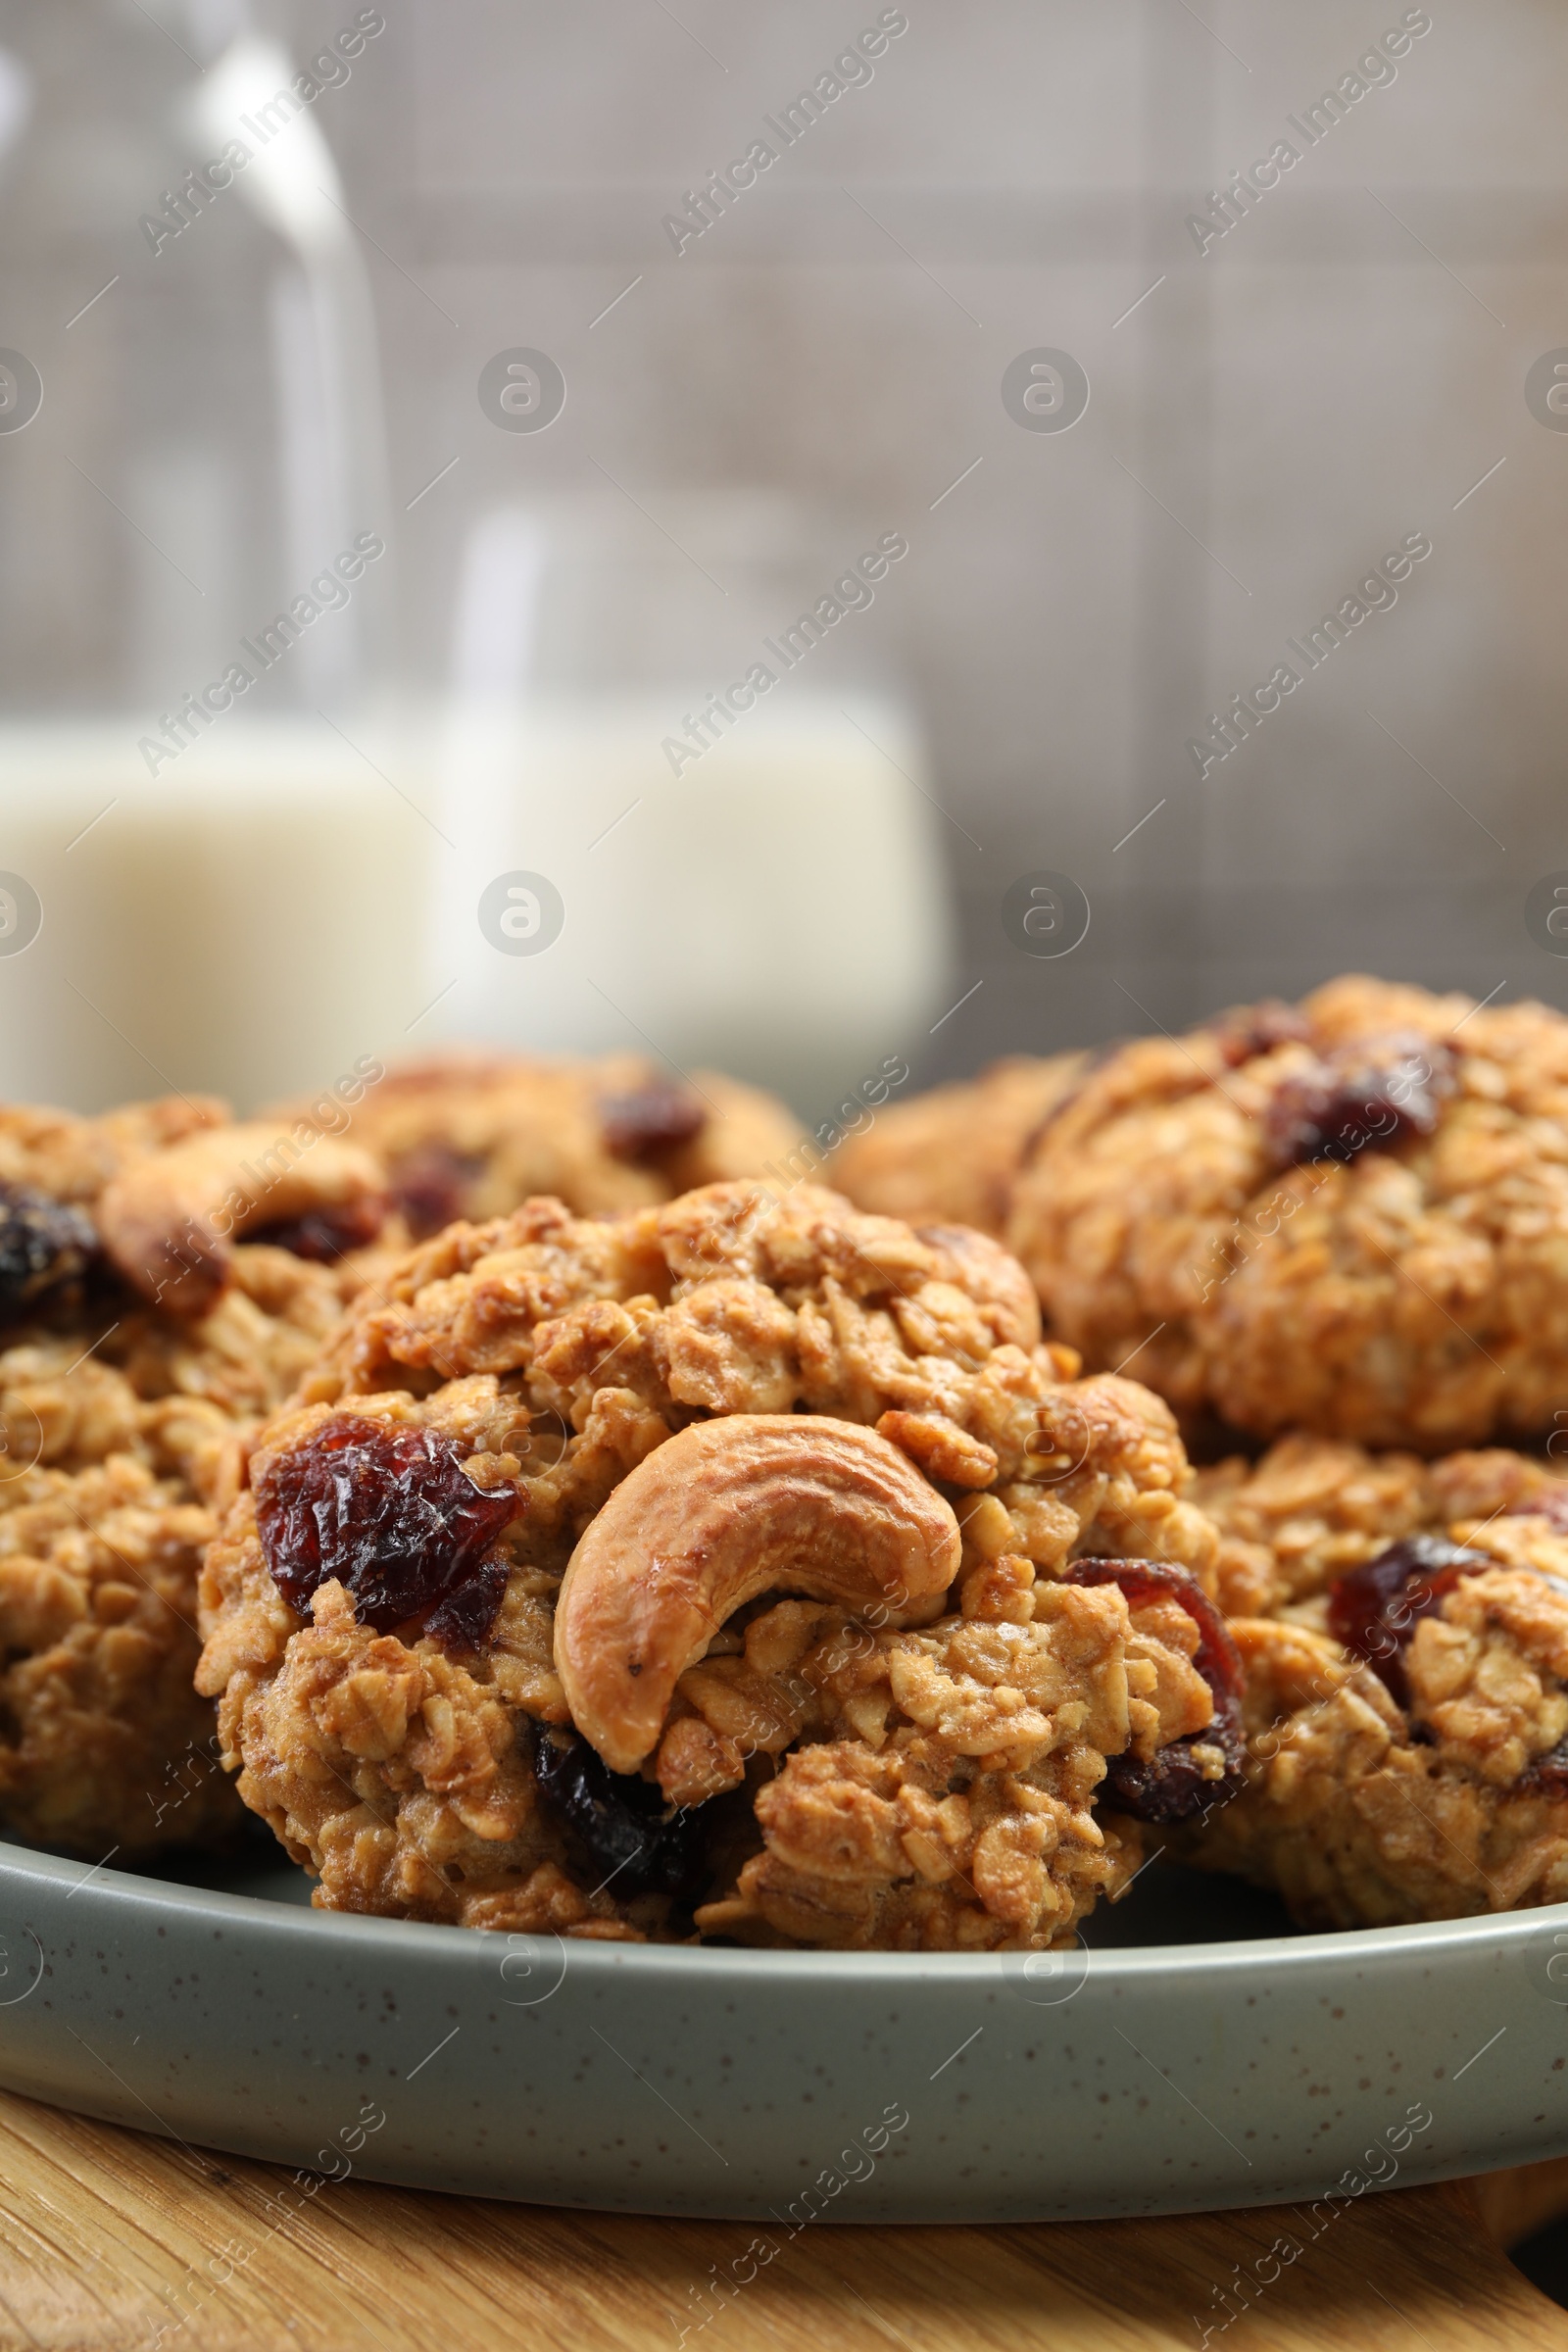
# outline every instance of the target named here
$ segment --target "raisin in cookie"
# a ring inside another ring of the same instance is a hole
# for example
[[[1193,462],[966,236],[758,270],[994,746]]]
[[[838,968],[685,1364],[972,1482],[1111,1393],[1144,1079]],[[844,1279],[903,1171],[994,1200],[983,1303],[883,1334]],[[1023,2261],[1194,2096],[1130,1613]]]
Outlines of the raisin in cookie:
[[[1200,1474],[1197,1493],[1221,1531],[1218,1582],[1248,1672],[1248,1754],[1243,1791],[1174,1836],[1187,1857],[1277,1886],[1305,1924],[1346,1926],[1441,1917],[1552,1901],[1568,1896],[1568,1484],[1544,1461],[1501,1449],[1455,1453],[1430,1463],[1408,1453],[1371,1454],[1348,1445],[1299,1436],[1279,1442],[1254,1467],[1236,1460]]]
[[[1207,1600],[1216,1532],[1185,1496],[1192,1478],[1168,1408],[1131,1381],[1075,1379],[1071,1354],[1040,1344],[1037,1301],[1016,1264],[983,1235],[859,1214],[833,1193],[734,1182],[609,1220],[582,1219],[547,1198],[484,1226],[456,1225],[390,1270],[379,1298],[360,1298],[287,1411],[266,1428],[202,1576],[202,1690],[218,1697],[226,1760],[329,1906],[477,1925],[625,1937],[701,1931],[761,1940],[944,1945],[1050,1942],[1137,1865],[1135,1811],[1180,1813],[1234,1766],[1235,1691],[1222,1626]],[[834,1810],[857,1814],[868,1843],[834,1854]]]
[[[1325,986],[1298,1007],[1256,1005],[1181,1039],[1150,1038],[1124,1047],[1091,1074],[1042,1134],[1018,1179],[1007,1239],[1034,1277],[1054,1328],[1095,1366],[1126,1362],[1189,1416],[1209,1407],[1234,1426],[1270,1435],[1289,1428],[1428,1452],[1548,1428],[1568,1393],[1568,1019],[1539,1004],[1478,1007],[1469,1001],[1352,977]]]
[[[1277,1888],[1304,1926],[1350,1927],[1460,1916],[1568,1900],[1568,1596],[1559,1581],[1419,1537],[1382,1560],[1377,1577],[1351,1570],[1340,1591],[1366,1577],[1373,1587],[1341,1621],[1355,1646],[1275,1618],[1231,1621],[1247,1675],[1247,1748],[1242,1791],[1167,1835],[1183,1858]]]
[[[1568,1465],[1500,1448],[1460,1451],[1431,1461],[1404,1451],[1373,1452],[1345,1442],[1296,1435],[1280,1440],[1254,1464],[1237,1456],[1198,1472],[1193,1495],[1221,1532],[1216,1567],[1220,1604],[1232,1616],[1284,1615],[1324,1632],[1329,1592],[1338,1579],[1407,1538],[1430,1535],[1484,1546],[1503,1565],[1523,1565],[1537,1558],[1547,1573],[1558,1573],[1558,1530],[1568,1530]]]
[[[763,1174],[769,1161],[782,1162],[799,1141],[799,1124],[783,1104],[760,1091],[707,1070],[681,1080],[644,1057],[622,1054],[585,1061],[454,1053],[393,1070],[368,1089],[341,1132],[382,1160],[410,1237],[426,1238],[460,1217],[476,1221],[508,1213],[532,1195],[556,1195],[581,1214],[608,1214],[650,1203],[710,1181]],[[301,1101],[274,1113],[284,1125],[314,1120],[313,1106]]]

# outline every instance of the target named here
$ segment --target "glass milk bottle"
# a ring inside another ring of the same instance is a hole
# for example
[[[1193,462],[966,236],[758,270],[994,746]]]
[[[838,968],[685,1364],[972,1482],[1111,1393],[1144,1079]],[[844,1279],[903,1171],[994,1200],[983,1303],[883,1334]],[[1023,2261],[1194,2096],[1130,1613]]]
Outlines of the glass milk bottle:
[[[220,1091],[245,1108],[391,1051],[425,1001],[419,954],[423,823],[404,796],[384,684],[392,563],[373,326],[364,272],[332,159],[333,111],[349,78],[373,69],[380,12],[345,10],[345,31],[314,57],[287,49],[270,21],[241,0],[52,0],[11,13],[0,49],[0,213],[6,227],[0,363],[0,1096],[88,1107],[168,1089]]]

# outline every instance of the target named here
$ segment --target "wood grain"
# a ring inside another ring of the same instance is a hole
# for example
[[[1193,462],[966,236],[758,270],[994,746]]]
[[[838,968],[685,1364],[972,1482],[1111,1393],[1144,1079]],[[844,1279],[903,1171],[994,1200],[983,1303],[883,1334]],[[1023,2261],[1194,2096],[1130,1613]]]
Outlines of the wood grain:
[[[704,2292],[715,2266],[727,2270],[757,2234],[752,2225],[637,2220],[436,2196],[345,2180],[305,2197],[282,2169],[198,2151],[0,2096],[0,2346],[41,2352],[230,2352],[230,2347],[292,2346],[299,2352],[671,2352],[681,2338],[705,2352],[821,2352],[832,2346],[904,2346],[906,2352],[1139,2352],[1197,2351],[1205,2326],[1232,2352],[1568,2352],[1568,2318],[1528,2285],[1486,2232],[1470,2186],[1370,2195],[1311,2235],[1293,2208],[1146,2222],[976,2229],[808,2228],[727,2299]],[[1492,2195],[1502,2222],[1568,2205],[1568,2167],[1540,2167]],[[1305,2242],[1300,2257],[1260,2287],[1255,2267],[1284,2232]],[[1253,2279],[1245,2317],[1235,2299],[1238,2277]]]
[[[1568,2214],[1568,2158],[1502,2171],[1482,2178],[1470,2183],[1484,2227],[1499,2245],[1509,2249],[1548,2223]]]

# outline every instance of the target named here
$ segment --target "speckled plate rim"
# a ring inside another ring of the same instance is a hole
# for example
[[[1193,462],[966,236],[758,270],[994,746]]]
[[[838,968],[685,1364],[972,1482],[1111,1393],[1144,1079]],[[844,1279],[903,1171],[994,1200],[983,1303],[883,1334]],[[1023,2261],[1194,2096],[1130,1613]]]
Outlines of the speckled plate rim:
[[[1092,1951],[1096,1978],[1211,1976],[1218,1969],[1246,1967],[1266,1958],[1270,1967],[1319,1972],[1339,1961],[1371,1962],[1385,1952],[1446,1952],[1462,1946],[1522,1946],[1542,1939],[1568,1952],[1568,1900],[1555,1906],[1424,1923],[1202,1943],[1174,1943]],[[334,1911],[250,1894],[236,1894],[178,1885],[99,1864],[93,1866],[0,1838],[0,1892],[29,1879],[76,1890],[95,1885],[105,1902],[166,1905],[192,1915],[214,1914],[242,1924],[260,1919],[307,1936],[329,1937],[342,1934],[422,1951],[471,1952],[477,1940],[509,1941],[497,1932]],[[683,1944],[631,1944],[586,1939],[569,1943],[575,1966],[680,1970],[743,1966],[747,1974],[793,1976],[799,1969],[859,1976],[912,1970],[956,1982],[988,1980],[1007,1954],[915,1953],[758,1949]],[[1565,1957],[1560,1994],[1548,1997],[1568,2011],[1568,1963]]]
[[[1218,1970],[1250,1967],[1266,1958],[1269,1967],[1319,1972],[1341,1960],[1376,1964],[1377,1954],[1448,1951],[1470,1945],[1509,1947],[1531,1943],[1545,1934],[1568,1953],[1567,1901],[1556,1906],[1425,1923],[1201,1943],[1187,1942],[1091,1951],[1096,1978],[1211,1976]],[[236,1894],[178,1885],[0,1839],[0,1894],[19,1882],[36,1881],[76,1892],[94,1885],[105,1903],[164,1906],[191,1916],[216,1915],[241,1925],[265,1918],[272,1928],[316,1938],[345,1935],[413,1950],[467,1954],[478,1941],[512,1941],[504,1933],[328,1910],[253,1894]],[[748,1975],[791,1977],[804,1967],[818,1977],[841,1971],[851,1977],[913,1971],[956,1982],[987,1982],[1007,1954],[753,1949],[708,1945],[602,1942],[591,1938],[569,1943],[574,1966],[614,1970],[631,1964],[650,1972],[743,1966]],[[1568,1961],[1565,1957],[1560,2002],[1568,2010]]]
[[[365,2177],[532,2201],[635,2211],[775,2217],[839,2141],[880,2115],[906,2114],[837,2220],[1021,2220],[1200,2209],[1321,2195],[1358,2164],[1372,2185],[1411,2184],[1568,2153],[1568,1904],[1535,1912],[1315,1936],[1043,1955],[789,1952],[569,1942],[316,1911],[261,1896],[176,1886],[0,1843],[0,2084],[141,2130],[308,2167],[336,2146],[350,2094],[374,2098],[389,2119],[350,2167]]]

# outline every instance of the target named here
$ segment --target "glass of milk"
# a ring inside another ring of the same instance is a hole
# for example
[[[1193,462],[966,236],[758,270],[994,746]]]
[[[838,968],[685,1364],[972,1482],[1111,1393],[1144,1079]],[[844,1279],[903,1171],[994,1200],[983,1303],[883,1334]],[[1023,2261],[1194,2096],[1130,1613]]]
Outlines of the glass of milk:
[[[777,1088],[808,1118],[887,1059],[912,1060],[946,996],[953,956],[940,829],[918,718],[898,682],[896,609],[909,544],[896,522],[827,524],[763,492],[687,493],[665,504],[677,547],[610,496],[498,508],[473,521],[454,621],[453,690],[441,742],[439,882],[431,939],[432,1030],[534,1047],[649,1049],[678,1069],[712,1063]]]

